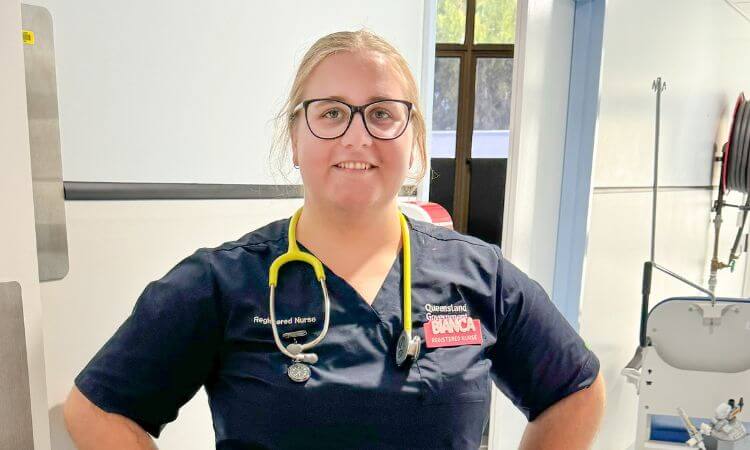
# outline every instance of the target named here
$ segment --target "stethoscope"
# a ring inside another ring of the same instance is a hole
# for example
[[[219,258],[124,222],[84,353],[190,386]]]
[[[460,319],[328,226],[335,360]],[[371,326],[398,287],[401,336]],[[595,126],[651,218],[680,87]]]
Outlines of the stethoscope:
[[[269,272],[269,286],[270,290],[269,311],[271,326],[275,343],[281,353],[292,359],[293,363],[288,367],[287,372],[290,379],[296,382],[305,382],[310,378],[311,372],[309,365],[314,364],[319,360],[317,354],[306,352],[323,340],[328,330],[330,319],[330,301],[325,279],[324,269],[320,260],[311,254],[300,250],[296,241],[296,226],[302,211],[301,207],[292,217],[289,224],[287,251],[272,262]],[[278,273],[281,266],[292,261],[301,261],[311,265],[323,291],[324,321],[322,330],[316,338],[303,344],[295,342],[286,346],[282,343],[277,326],[275,312],[275,291],[278,281]],[[421,340],[419,336],[412,336],[411,301],[411,257],[409,231],[406,219],[403,213],[399,212],[401,228],[403,255],[403,308],[402,312],[403,330],[398,339],[396,353],[396,363],[402,367],[407,360],[412,361],[418,357],[421,346]]]

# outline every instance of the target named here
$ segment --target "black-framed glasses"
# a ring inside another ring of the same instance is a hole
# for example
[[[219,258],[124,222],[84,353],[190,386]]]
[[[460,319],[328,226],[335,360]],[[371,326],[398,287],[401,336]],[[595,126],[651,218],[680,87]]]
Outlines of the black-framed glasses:
[[[358,112],[362,115],[367,132],[375,139],[384,140],[391,140],[400,137],[407,128],[411,115],[413,104],[405,100],[385,99],[358,106],[330,98],[306,99],[293,109],[292,115],[296,114],[300,109],[304,110],[306,123],[312,134],[321,139],[335,139],[344,135],[352,123],[354,115]]]

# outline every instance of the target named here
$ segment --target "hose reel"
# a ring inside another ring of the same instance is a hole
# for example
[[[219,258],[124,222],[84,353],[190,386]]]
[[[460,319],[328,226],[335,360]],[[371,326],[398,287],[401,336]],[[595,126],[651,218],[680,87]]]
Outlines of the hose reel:
[[[717,212],[714,221],[715,233],[713,255],[709,280],[709,289],[714,292],[716,284],[716,273],[721,269],[728,267],[733,271],[736,261],[739,257],[738,250],[745,226],[750,208],[750,158],[750,103],[745,98],[744,93],[740,93],[735,103],[728,139],[722,150],[722,156],[716,160],[721,161],[721,177],[717,201],[713,204],[712,212]],[[734,207],[742,211],[742,218],[727,263],[718,260],[718,247],[720,230],[722,222],[722,207]],[[730,191],[739,192],[745,195],[746,200],[744,205],[734,205],[724,201],[724,196]]]

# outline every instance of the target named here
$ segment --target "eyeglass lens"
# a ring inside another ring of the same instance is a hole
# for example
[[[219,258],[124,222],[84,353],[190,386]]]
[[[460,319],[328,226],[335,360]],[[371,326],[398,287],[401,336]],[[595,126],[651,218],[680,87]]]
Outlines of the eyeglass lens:
[[[371,104],[362,112],[368,130],[373,137],[384,139],[391,139],[400,135],[408,123],[409,108],[405,103],[385,100]],[[344,134],[350,122],[351,109],[345,104],[335,100],[316,100],[309,104],[307,110],[307,121],[313,134],[322,138],[335,138]]]

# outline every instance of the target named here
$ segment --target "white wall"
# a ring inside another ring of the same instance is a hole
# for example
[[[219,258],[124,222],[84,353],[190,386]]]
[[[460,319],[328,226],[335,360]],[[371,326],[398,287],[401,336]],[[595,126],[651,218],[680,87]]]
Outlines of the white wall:
[[[605,20],[598,123],[588,241],[581,313],[581,333],[600,358],[608,392],[608,406],[596,450],[626,449],[635,439],[637,399],[634,387],[626,384],[619,372],[631,358],[638,343],[642,263],[649,258],[651,194],[647,186],[652,185],[655,97],[650,84],[660,75],[668,84],[662,98],[662,110],[659,185],[673,187],[659,193],[656,248],[656,261],[698,283],[707,284],[713,232],[709,210],[715,191],[693,187],[711,185],[713,145],[725,142],[735,98],[741,90],[750,91],[750,63],[746,58],[750,42],[750,25],[722,0],[608,1]],[[651,305],[669,296],[701,294],[655,271]],[[718,294],[741,297],[747,257],[744,253],[734,273],[719,272]],[[726,260],[734,233],[736,210],[726,209],[720,256]],[[738,195],[728,199],[739,203]]]
[[[24,68],[22,42],[20,38],[21,23],[20,6],[18,0],[0,0],[0,87],[0,282],[18,281],[22,290],[26,349],[28,364],[30,398],[34,448],[38,450],[50,449],[46,393],[44,355],[41,320],[42,310],[40,297],[32,189]],[[24,407],[18,413],[24,413]]]
[[[125,2],[29,0],[29,3],[49,8],[54,22],[59,101],[63,175],[66,181],[174,182],[277,184],[285,181],[273,178],[266,161],[273,127],[269,121],[280,108],[293,79],[294,71],[305,50],[318,38],[330,32],[367,27],[389,40],[402,52],[419,81],[422,61],[422,1],[386,0],[370,3],[336,0],[261,2],[235,0],[179,2],[138,0]]]

